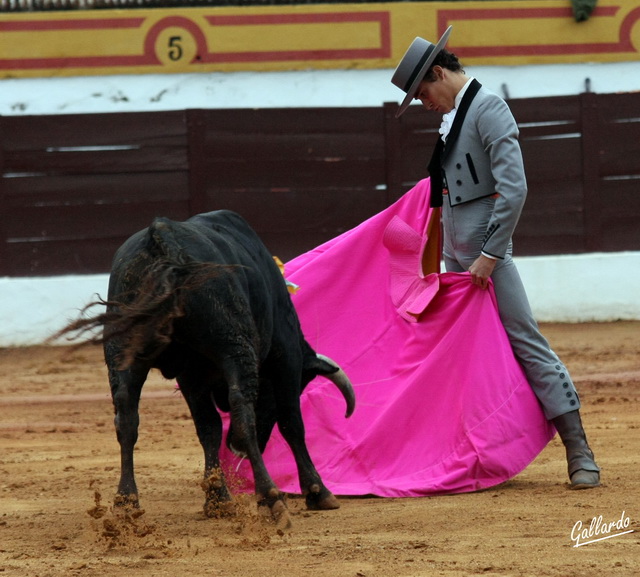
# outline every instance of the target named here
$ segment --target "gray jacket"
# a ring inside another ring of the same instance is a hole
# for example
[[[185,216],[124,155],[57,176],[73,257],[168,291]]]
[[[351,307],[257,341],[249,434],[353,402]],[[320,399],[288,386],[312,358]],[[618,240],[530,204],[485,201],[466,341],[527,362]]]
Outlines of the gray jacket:
[[[494,210],[485,232],[483,252],[501,259],[505,256],[514,230],[518,222],[527,195],[527,186],[521,150],[518,141],[518,127],[506,101],[483,87],[474,79],[462,98],[445,145],[440,138],[429,166],[432,183],[433,206],[438,206],[440,189],[452,207],[489,196],[495,196]]]

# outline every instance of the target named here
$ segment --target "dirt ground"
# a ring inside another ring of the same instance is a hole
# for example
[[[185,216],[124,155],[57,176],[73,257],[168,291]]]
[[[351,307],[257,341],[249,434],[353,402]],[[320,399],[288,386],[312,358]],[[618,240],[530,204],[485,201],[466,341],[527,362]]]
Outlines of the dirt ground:
[[[0,349],[0,377],[4,385],[0,405],[0,574],[31,577],[66,576],[100,577],[130,574],[137,577],[224,576],[412,577],[417,576],[640,576],[640,419],[640,323],[621,322],[601,324],[543,325],[543,330],[572,372],[583,401],[583,420],[602,472],[602,487],[585,491],[568,490],[563,449],[556,437],[525,471],[505,484],[483,492],[445,497],[394,499],[342,497],[339,511],[307,512],[300,497],[288,498],[294,526],[284,533],[258,514],[251,496],[240,496],[240,513],[235,518],[209,519],[202,512],[203,494],[199,484],[204,460],[185,404],[171,384],[155,374],[145,386],[141,408],[141,432],[136,451],[136,469],[143,513],[135,518],[115,514],[111,507],[119,472],[119,450],[112,422],[112,407],[100,348],[71,351],[65,347]],[[581,521],[586,542],[605,536],[611,537],[577,547],[571,533]],[[618,521],[609,533],[602,533],[602,526]]]

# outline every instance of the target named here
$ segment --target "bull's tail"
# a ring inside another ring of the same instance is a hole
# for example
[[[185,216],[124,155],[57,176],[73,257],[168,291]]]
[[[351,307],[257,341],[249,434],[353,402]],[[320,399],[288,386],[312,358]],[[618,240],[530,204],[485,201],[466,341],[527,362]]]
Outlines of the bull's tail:
[[[142,272],[126,269],[119,272],[121,277],[135,276],[134,287],[107,300],[100,298],[86,306],[81,312],[81,317],[70,323],[49,339],[54,340],[67,335],[72,340],[84,337],[85,342],[102,343],[118,338],[120,353],[120,369],[128,368],[136,357],[154,358],[170,341],[173,333],[174,321],[185,315],[185,300],[189,291],[195,289],[208,279],[220,274],[220,265],[192,261],[188,258],[171,224],[164,219],[156,219],[148,229],[148,243],[146,249],[151,256],[150,263]],[[97,306],[105,306],[107,311],[92,315],[88,313]]]

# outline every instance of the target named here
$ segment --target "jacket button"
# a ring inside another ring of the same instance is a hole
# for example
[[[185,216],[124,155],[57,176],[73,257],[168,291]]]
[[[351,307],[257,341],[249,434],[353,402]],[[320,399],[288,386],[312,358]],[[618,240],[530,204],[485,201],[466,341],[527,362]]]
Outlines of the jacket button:
[[[457,163],[456,166],[457,169],[461,169],[461,164],[459,163]]]
[[[462,185],[462,181],[461,180],[457,180],[456,183],[459,187],[460,186]]]
[[[459,202],[463,199],[459,196],[456,196],[456,201]]]

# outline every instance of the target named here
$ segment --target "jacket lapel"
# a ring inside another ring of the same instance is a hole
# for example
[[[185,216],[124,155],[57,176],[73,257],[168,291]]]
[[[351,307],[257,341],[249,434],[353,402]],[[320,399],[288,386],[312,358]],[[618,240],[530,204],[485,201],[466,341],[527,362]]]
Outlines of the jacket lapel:
[[[467,89],[462,99],[450,131],[445,145],[439,135],[430,161],[428,165],[428,169],[431,179],[431,201],[430,203],[432,207],[441,207],[443,202],[442,190],[444,186],[442,168],[442,164],[448,153],[452,148],[460,133],[463,122],[471,103],[481,87],[480,83],[474,79]]]
[[[439,135],[430,161],[428,165],[428,171],[430,175],[431,188],[430,205],[432,207],[441,207],[443,202],[443,197],[442,193],[443,185],[443,180],[441,160],[442,152],[445,145]]]
[[[455,116],[454,121],[448,136],[442,152],[441,161],[445,159],[455,143],[460,133],[463,122],[471,103],[478,92],[482,85],[478,81],[474,79],[465,92]]]

